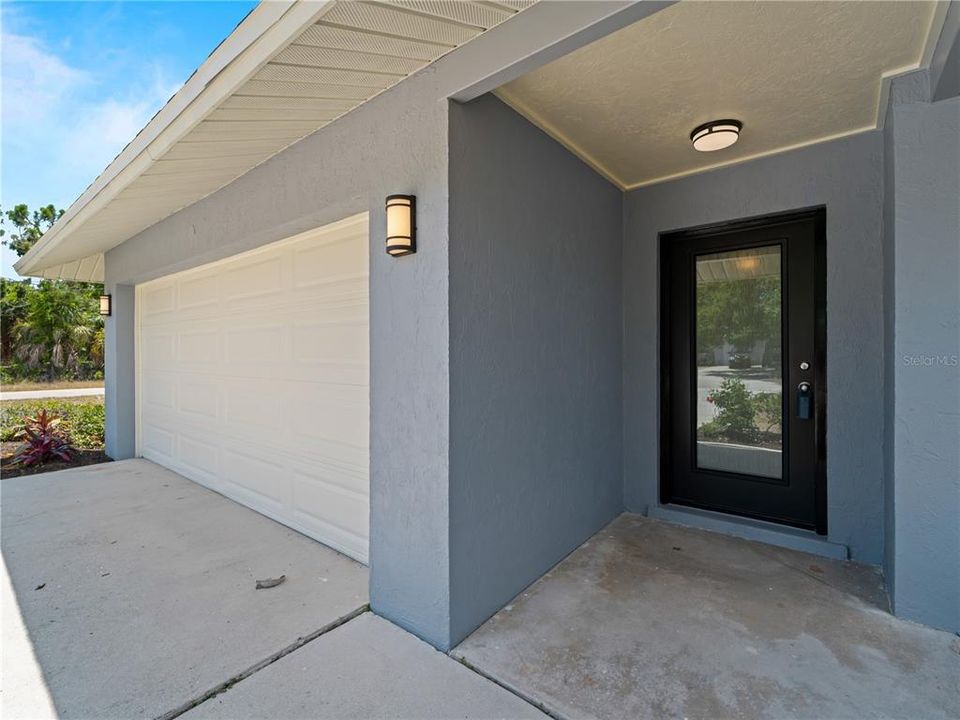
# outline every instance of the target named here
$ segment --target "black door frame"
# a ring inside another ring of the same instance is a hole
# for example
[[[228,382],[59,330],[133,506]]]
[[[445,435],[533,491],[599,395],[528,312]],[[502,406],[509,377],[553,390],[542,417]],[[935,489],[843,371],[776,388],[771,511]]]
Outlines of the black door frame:
[[[670,402],[671,376],[671,346],[670,285],[666,278],[668,270],[665,248],[669,243],[681,239],[698,238],[801,221],[813,221],[815,240],[815,330],[814,391],[817,453],[815,465],[815,532],[825,536],[828,530],[826,454],[826,321],[826,206],[816,206],[797,210],[751,217],[658,233],[659,327],[660,424],[659,429],[659,503],[669,505],[671,496],[671,452],[670,441],[671,413]]]

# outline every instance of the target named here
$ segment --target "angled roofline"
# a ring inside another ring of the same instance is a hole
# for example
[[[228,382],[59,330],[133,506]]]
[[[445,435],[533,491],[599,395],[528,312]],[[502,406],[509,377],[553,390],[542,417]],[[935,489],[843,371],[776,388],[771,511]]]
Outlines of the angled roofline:
[[[71,232],[108,203],[194,127],[223,100],[243,84],[294,37],[319,19],[333,4],[333,0],[272,0],[258,4],[217,47],[183,85],[43,236],[13,267],[22,276],[34,275],[44,269],[40,264],[45,254],[65,240]]]
[[[13,266],[20,275],[96,281],[103,277],[104,254],[108,248],[87,251],[86,256],[63,259],[59,251],[82,229],[195,128],[293,41],[337,5],[337,0],[262,0],[190,77],[190,78],[29,251]],[[456,51],[442,55],[447,59],[441,82],[440,95],[462,103],[572,50],[673,4],[677,0],[581,0],[573,2],[534,2],[505,22],[456,47]]]

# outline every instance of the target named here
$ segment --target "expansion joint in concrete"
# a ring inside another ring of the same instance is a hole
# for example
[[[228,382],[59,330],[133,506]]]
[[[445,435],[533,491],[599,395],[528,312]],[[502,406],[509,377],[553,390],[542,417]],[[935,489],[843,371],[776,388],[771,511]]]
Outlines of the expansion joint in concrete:
[[[277,661],[331,631],[369,611],[369,604],[365,604],[308,634],[300,637],[296,641],[263,659],[239,673],[216,685],[181,705],[157,717],[156,720],[172,720],[182,715],[197,706],[227,691],[238,683],[260,671]]]
[[[471,671],[507,691],[538,710],[554,720],[569,720],[555,709],[513,685],[498,678],[486,672],[461,656],[455,655],[453,649],[446,654]]]

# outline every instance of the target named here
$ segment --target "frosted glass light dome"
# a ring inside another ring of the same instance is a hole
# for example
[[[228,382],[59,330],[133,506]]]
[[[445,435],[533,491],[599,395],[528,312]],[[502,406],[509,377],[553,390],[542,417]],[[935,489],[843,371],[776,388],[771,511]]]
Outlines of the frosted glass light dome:
[[[700,125],[691,132],[690,138],[695,149],[701,152],[711,152],[723,149],[731,146],[737,142],[743,124],[736,120],[717,120]]]

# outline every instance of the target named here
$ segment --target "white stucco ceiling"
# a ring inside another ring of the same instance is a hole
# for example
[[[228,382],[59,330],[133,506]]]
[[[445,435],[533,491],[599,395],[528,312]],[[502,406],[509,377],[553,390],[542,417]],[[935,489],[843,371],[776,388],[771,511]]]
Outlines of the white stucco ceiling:
[[[942,14],[932,2],[703,2],[684,0],[504,85],[497,92],[507,102],[623,188],[631,188],[875,127],[886,77],[917,68],[924,60],[925,49],[935,40]],[[700,123],[723,118],[737,118],[745,124],[739,143],[711,154],[694,151],[688,133]]]

